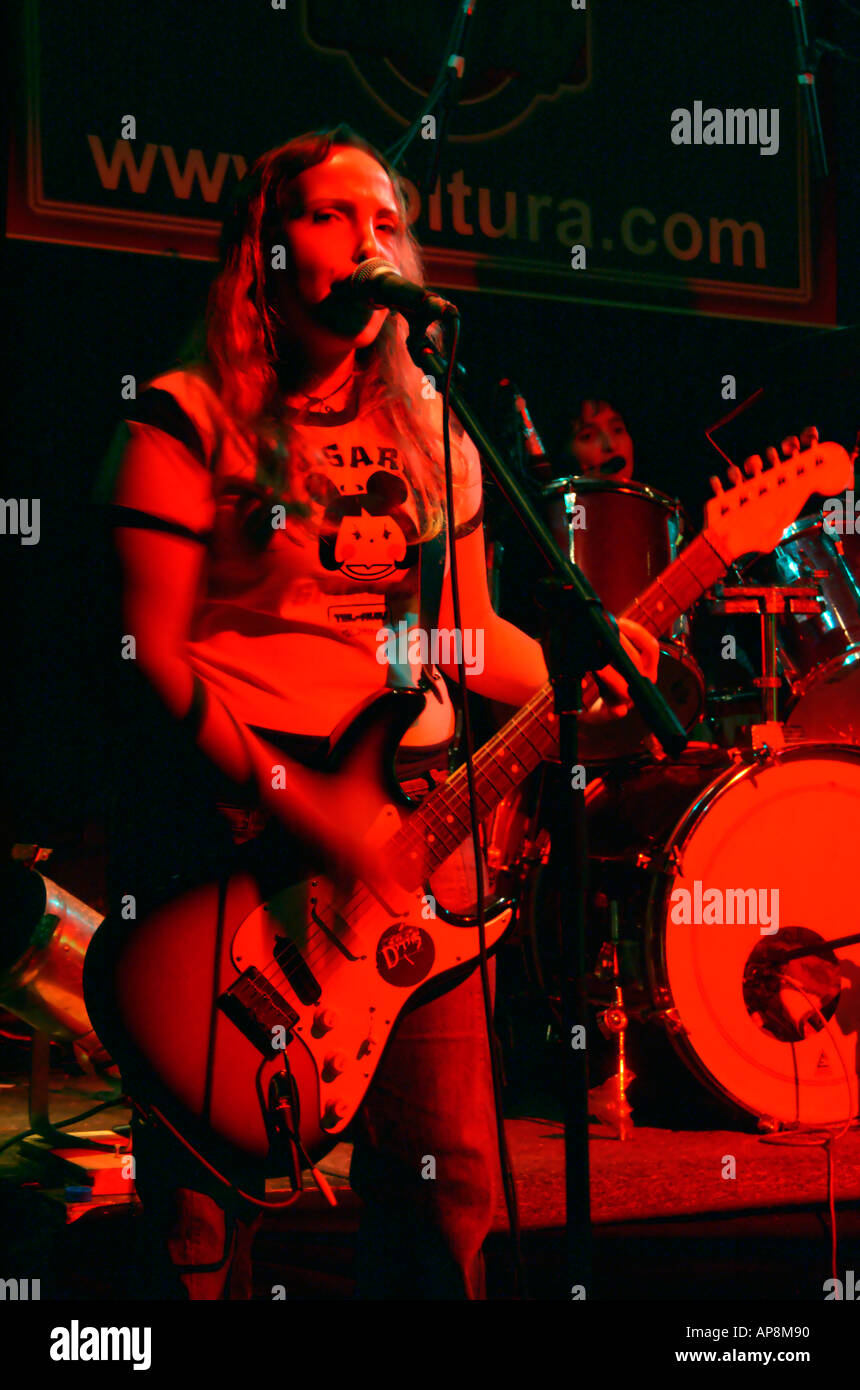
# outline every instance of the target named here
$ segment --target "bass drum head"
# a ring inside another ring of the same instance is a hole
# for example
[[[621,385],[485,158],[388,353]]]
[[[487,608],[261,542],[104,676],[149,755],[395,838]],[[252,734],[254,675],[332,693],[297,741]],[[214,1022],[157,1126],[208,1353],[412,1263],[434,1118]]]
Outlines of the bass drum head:
[[[683,1058],[711,1087],[751,1113],[786,1123],[837,1126],[858,1114],[858,1037],[860,1033],[860,943],[829,950],[827,942],[860,930],[855,868],[860,817],[860,751],[829,744],[787,748],[765,763],[750,762],[719,777],[686,814],[667,843],[670,867],[654,878],[648,915],[646,949],[652,995],[669,1009],[672,1042]],[[819,953],[783,961],[786,950],[818,943]]]
[[[588,1042],[590,1087],[598,1087],[617,1071],[616,1042],[601,1029],[599,1018],[615,999],[613,983],[596,975],[601,947],[611,936],[610,901],[620,909],[619,971],[629,1023],[626,1035],[627,1095],[636,1125],[706,1129],[755,1126],[747,1113],[727,1103],[674,1049],[662,1028],[656,1026],[646,969],[644,929],[651,879],[638,860],[660,854],[668,836],[703,791],[732,765],[728,752],[712,745],[690,743],[678,761],[606,769],[600,777],[589,777],[586,788],[590,861],[590,887],[585,948]],[[536,1082],[554,1096],[560,1067],[562,950],[557,883],[549,866],[551,810],[562,793],[560,765],[544,764],[535,815],[534,788],[524,787],[508,794],[505,815],[495,819],[488,854],[489,862],[509,866],[512,875],[504,884],[497,878],[494,891],[509,892],[519,903],[516,928],[498,950],[496,1022],[504,1046],[507,1081],[530,1104]]]
[[[847,655],[823,670],[817,672],[805,682],[787,713],[785,730],[786,740],[790,742],[809,741],[842,743],[860,745],[860,649],[855,648]]]

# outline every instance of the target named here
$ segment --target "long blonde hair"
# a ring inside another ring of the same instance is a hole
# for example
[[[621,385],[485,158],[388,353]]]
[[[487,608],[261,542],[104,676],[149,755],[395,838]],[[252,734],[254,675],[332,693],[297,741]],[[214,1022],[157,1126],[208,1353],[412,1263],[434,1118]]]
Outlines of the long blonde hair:
[[[213,372],[220,401],[238,426],[256,437],[257,447],[275,491],[299,501],[303,493],[302,476],[310,466],[295,447],[297,433],[283,417],[277,368],[282,358],[278,348],[278,323],[270,300],[269,253],[282,233],[290,183],[302,172],[324,161],[337,146],[349,146],[363,150],[379,163],[389,177],[400,214],[400,234],[396,244],[400,272],[417,283],[426,283],[419,246],[407,223],[407,204],[397,173],[382,154],[347,125],[309,132],[261,155],[238,186],[222,232],[220,265],[210,289],[206,317],[204,358]],[[439,426],[441,412],[420,388],[420,375],[406,347],[408,327],[399,315],[389,315],[373,344],[357,352],[361,414],[379,414],[403,449],[406,475],[415,496],[422,540],[440,529],[444,493],[444,466]],[[455,428],[451,442],[456,485],[464,483],[465,458],[457,443],[463,431]]]

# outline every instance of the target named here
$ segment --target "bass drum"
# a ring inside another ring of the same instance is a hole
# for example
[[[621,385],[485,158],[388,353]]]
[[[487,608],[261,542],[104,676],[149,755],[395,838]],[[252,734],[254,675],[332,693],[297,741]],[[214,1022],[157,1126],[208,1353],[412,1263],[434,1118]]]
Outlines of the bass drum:
[[[634,1019],[660,1022],[687,1068],[717,1095],[764,1121],[835,1126],[858,1115],[858,1041],[860,1037],[860,943],[830,948],[827,943],[860,931],[854,875],[860,819],[860,750],[831,744],[788,747],[763,759],[703,745],[689,747],[680,761],[643,767],[626,776],[610,772],[587,787],[592,902],[586,963],[593,971],[614,910],[618,912],[620,970],[626,1008]],[[533,870],[525,889],[521,915],[548,941],[541,917],[548,904],[548,870]],[[595,971],[588,984],[591,1001],[605,1006],[612,1000],[612,983]],[[805,947],[815,951],[787,959],[787,953]]]

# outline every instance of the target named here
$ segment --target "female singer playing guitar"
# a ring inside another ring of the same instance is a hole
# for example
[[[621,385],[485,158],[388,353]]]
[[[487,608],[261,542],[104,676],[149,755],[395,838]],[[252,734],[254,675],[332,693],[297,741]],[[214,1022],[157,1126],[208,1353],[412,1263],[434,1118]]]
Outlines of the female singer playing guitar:
[[[243,182],[225,227],[221,264],[210,291],[204,344],[194,360],[153,380],[130,407],[98,496],[108,507],[120,569],[126,683],[156,734],[143,749],[140,728],[119,725],[109,914],[87,959],[86,997],[97,1020],[109,1012],[107,974],[99,969],[122,932],[133,929],[119,905],[133,894],[137,916],[195,881],[229,869],[238,855],[276,833],[300,856],[314,853],[338,873],[384,888],[390,868],[364,844],[347,808],[331,803],[316,765],[332,731],[370,696],[392,685],[422,685],[426,704],[400,746],[399,775],[413,789],[444,765],[455,725],[450,695],[438,668],[380,659],[380,633],[420,623],[454,628],[445,536],[454,529],[463,629],[482,634],[482,659],[468,672],[471,690],[520,707],[548,678],[540,645],[492,611],[487,591],[479,458],[456,420],[452,429],[456,516],[445,516],[440,397],[409,358],[403,317],[358,304],[332,290],[365,259],[380,257],[422,283],[420,258],[396,174],[378,152],[346,127],[307,134],[261,156]],[[466,980],[402,1018],[355,1123],[351,1181],[365,1201],[359,1247],[359,1294],[364,1297],[482,1298],[482,1245],[494,1215],[497,1183],[493,1096],[479,972]],[[147,1290],[152,1297],[249,1297],[249,1249],[260,1214],[216,1181],[162,1127],[135,1119],[136,1184],[143,1203]],[[434,878],[434,892],[455,909],[475,900],[466,849]],[[625,640],[647,676],[656,674],[656,644],[644,630],[624,621]],[[627,709],[625,684],[607,669],[602,702],[586,717],[611,718]],[[236,1165],[237,1186],[262,1194],[262,1177]],[[435,1158],[435,1180],[423,1178],[428,1154]],[[129,1094],[141,1082],[123,1072]],[[285,769],[274,789],[272,766]]]

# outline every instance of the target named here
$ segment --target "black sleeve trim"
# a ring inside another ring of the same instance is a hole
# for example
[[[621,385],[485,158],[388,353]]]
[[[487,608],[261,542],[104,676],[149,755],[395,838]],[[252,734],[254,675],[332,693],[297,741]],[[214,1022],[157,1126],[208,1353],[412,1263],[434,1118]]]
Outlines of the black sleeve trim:
[[[153,426],[174,438],[186,447],[199,464],[208,467],[206,452],[196,426],[171,393],[160,388],[150,387],[143,391],[139,399],[132,403],[124,416],[126,420]]]
[[[205,545],[212,535],[211,531],[199,533],[180,523],[137,509],[111,503],[105,508],[109,525],[157,531],[176,535]]]
[[[478,510],[470,520],[462,524],[456,528],[454,534],[455,540],[461,539],[469,535],[479,528],[483,521],[484,513],[484,504],[482,500]]]

